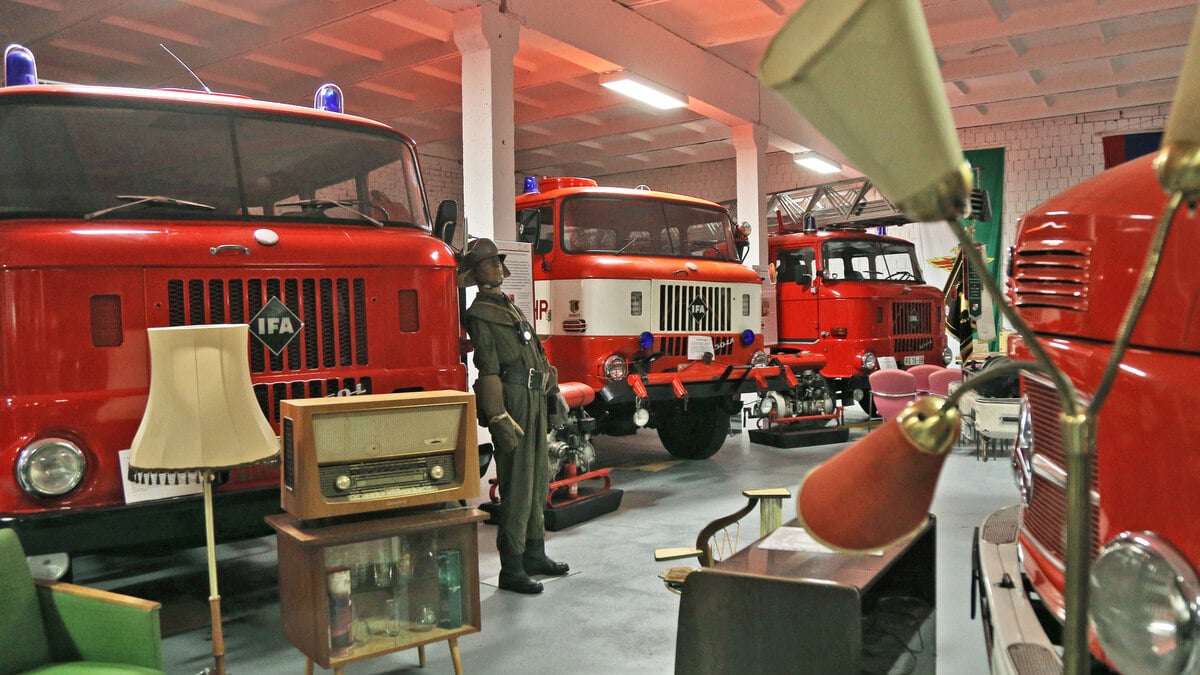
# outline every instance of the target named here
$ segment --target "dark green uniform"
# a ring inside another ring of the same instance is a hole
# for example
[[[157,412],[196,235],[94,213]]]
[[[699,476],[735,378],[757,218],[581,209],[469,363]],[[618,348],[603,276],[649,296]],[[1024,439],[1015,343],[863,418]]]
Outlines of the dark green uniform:
[[[465,327],[474,344],[473,358],[481,384],[486,378],[499,378],[502,385],[505,410],[524,430],[524,439],[515,447],[508,447],[498,436],[493,436],[497,478],[501,499],[498,521],[497,546],[500,553],[519,554],[525,551],[527,540],[544,540],[544,518],[542,508],[548,492],[549,470],[547,439],[547,392],[555,390],[554,374],[538,338],[521,310],[500,293],[479,292],[466,314]],[[534,373],[535,387],[530,389],[531,369]]]

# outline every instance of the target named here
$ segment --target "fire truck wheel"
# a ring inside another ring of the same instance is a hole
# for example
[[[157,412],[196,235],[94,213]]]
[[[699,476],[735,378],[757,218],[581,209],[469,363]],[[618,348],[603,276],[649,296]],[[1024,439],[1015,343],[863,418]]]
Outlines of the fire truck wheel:
[[[869,417],[874,417],[878,414],[875,407],[870,389],[863,389],[863,397],[858,401],[859,405]]]
[[[672,456],[682,459],[707,459],[716,453],[724,443],[729,433],[730,427],[729,415],[723,413],[712,406],[693,405],[688,412],[675,415],[659,423],[658,428],[658,435],[665,448]]]

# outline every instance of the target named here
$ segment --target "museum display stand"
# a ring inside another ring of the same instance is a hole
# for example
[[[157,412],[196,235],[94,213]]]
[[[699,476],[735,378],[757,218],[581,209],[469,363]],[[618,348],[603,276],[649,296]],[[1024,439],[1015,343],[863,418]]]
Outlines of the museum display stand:
[[[425,666],[424,644],[448,641],[456,674],[463,672],[456,638],[481,630],[476,525],[488,515],[473,507],[383,512],[334,522],[310,524],[286,513],[266,518],[277,534],[281,617],[284,636],[307,657],[306,673],[313,674],[314,664],[342,675],[346,664],[417,647],[421,667]]]

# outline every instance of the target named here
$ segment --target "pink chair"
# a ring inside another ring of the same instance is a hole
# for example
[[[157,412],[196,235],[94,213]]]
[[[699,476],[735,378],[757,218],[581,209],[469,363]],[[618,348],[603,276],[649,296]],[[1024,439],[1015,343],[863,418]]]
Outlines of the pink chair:
[[[961,382],[963,378],[961,369],[953,369],[945,368],[929,375],[929,393],[944,397],[948,396],[951,383],[956,382]]]
[[[871,392],[877,413],[886,421],[895,417],[917,394],[916,378],[910,372],[896,369],[885,369],[872,372],[869,377]]]
[[[916,378],[916,390],[921,393],[930,393],[929,380],[931,375],[939,371],[946,370],[942,366],[930,364],[922,364],[910,367],[906,370]]]

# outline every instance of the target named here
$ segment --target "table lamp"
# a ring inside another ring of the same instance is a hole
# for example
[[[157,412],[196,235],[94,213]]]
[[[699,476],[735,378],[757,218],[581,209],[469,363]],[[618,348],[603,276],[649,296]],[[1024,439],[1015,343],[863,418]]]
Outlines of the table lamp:
[[[146,484],[197,480],[203,487],[213,653],[217,674],[224,675],[224,649],[216,567],[213,516],[213,485],[220,473],[278,461],[279,442],[260,408],[252,388],[248,360],[248,327],[244,324],[148,328],[151,370],[147,408],[132,444],[128,473],[130,481]]]
[[[798,515],[815,537],[847,550],[878,550],[921,526],[941,467],[958,425],[956,405],[962,394],[1015,371],[1037,371],[1052,380],[1062,408],[1061,424],[1068,471],[1066,546],[1064,660],[1066,673],[1089,673],[1087,618],[1090,554],[1090,479],[1096,417],[1117,372],[1155,276],[1168,229],[1181,204],[1200,198],[1200,41],[1200,16],[1193,28],[1192,39],[1156,166],[1162,187],[1171,195],[1143,264],[1139,282],[1122,319],[1100,384],[1086,405],[1038,339],[1011,306],[987,268],[969,232],[960,223],[971,192],[972,177],[958,141],[928,28],[919,0],[808,0],[792,15],[771,42],[760,65],[761,81],[778,92],[875,184],[881,193],[915,222],[946,220],[954,233],[967,260],[1007,320],[1023,338],[1035,360],[992,370],[992,378],[972,377],[942,404],[919,402],[806,476],[797,497]],[[881,496],[847,507],[847,495],[861,493],[862,485],[872,485]]]

